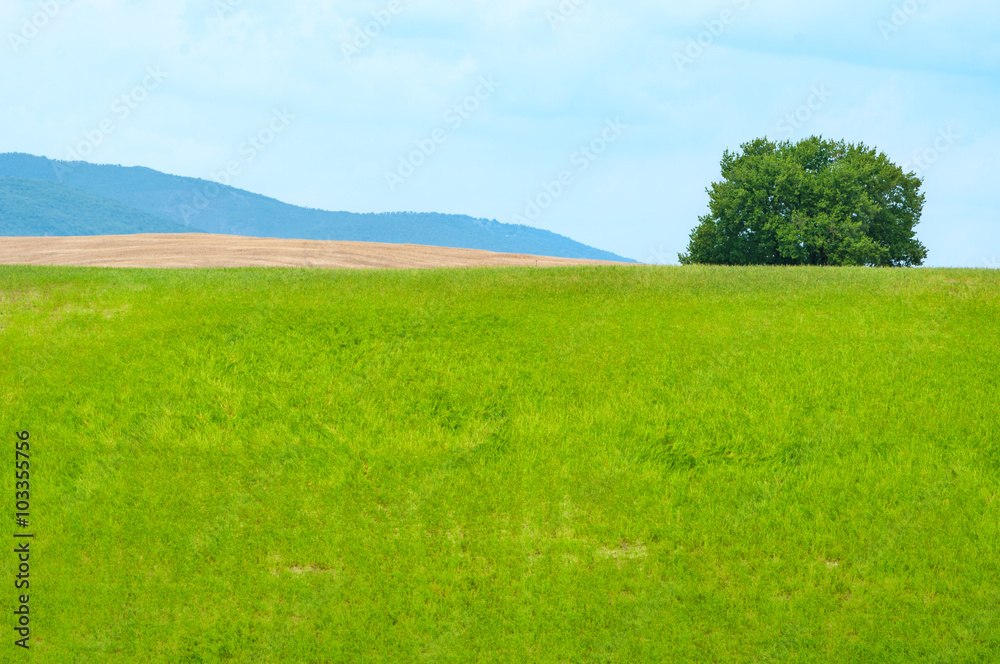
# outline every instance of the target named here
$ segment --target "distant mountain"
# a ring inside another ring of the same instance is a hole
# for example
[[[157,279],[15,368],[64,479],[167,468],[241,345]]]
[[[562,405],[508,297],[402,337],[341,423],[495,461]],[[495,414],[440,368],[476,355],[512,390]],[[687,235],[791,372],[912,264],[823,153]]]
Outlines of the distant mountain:
[[[141,233],[176,233],[194,231],[180,224],[142,212],[113,200],[95,195],[66,185],[40,180],[0,176],[0,236],[64,236],[117,235]]]
[[[141,224],[151,224],[150,216],[180,228],[180,232],[202,232],[291,239],[335,240],[415,244],[561,257],[634,262],[626,258],[582,244],[564,236],[540,229],[459,215],[403,212],[366,214],[324,211],[290,205],[271,198],[204,180],[170,175],[146,168],[57,161],[25,154],[0,154],[0,175],[65,185],[126,206],[144,215]],[[92,226],[88,235],[122,233]],[[28,219],[12,219],[5,225],[17,231],[17,222],[29,226]],[[4,231],[9,235],[28,235],[33,233]],[[32,224],[41,223],[36,216]]]

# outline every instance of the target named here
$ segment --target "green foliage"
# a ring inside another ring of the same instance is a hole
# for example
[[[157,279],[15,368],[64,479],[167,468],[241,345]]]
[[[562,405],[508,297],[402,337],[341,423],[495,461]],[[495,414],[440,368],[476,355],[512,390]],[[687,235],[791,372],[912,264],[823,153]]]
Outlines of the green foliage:
[[[928,250],[916,239],[914,229],[920,218],[925,196],[919,192],[921,180],[913,174],[905,174],[884,155],[864,146],[812,137],[796,144],[758,139],[741,146],[742,153],[725,152],[721,163],[723,180],[710,187],[710,214],[703,216],[692,233],[687,253],[680,255],[681,264],[764,265],[921,266]]]
[[[0,429],[32,431],[33,663],[276,662],[647,662],[832,663],[991,662],[1000,650],[1000,355],[995,332],[1000,313],[1000,271],[683,267],[425,271],[142,270],[0,267]],[[16,555],[2,555],[3,602],[13,601]],[[3,489],[11,519],[13,444],[9,438]]]

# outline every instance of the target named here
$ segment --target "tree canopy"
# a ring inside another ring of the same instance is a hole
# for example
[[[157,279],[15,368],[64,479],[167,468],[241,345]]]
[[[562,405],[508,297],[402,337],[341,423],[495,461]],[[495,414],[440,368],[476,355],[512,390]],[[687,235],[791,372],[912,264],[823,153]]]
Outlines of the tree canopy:
[[[918,224],[924,202],[920,179],[913,173],[906,174],[884,154],[861,144],[829,141],[813,136],[794,144],[788,141],[776,143],[765,138],[742,144],[740,152],[726,151],[721,162],[722,180],[708,188],[710,213],[701,217],[691,236],[687,252],[679,256],[681,264],[762,265],[838,265],[905,266],[921,265],[928,251],[915,237],[914,227]]]

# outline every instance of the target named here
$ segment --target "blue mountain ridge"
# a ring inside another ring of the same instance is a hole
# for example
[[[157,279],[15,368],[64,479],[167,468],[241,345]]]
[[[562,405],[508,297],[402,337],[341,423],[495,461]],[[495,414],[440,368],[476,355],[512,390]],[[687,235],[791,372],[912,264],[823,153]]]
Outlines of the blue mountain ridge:
[[[0,176],[52,182],[110,200],[143,213],[144,227],[149,227],[149,215],[165,220],[164,228],[176,227],[183,231],[290,239],[358,241],[399,244],[403,243],[571,258],[635,262],[616,254],[591,247],[550,231],[462,215],[406,212],[380,213],[335,212],[295,206],[261,195],[205,180],[166,174],[148,168],[59,161],[21,153],[0,154]],[[87,235],[113,234],[91,227]],[[17,222],[8,219],[4,227],[9,229]],[[30,235],[30,232],[11,232],[7,235]],[[119,219],[114,234],[122,233]]]
[[[192,230],[162,218],[148,214],[106,198],[54,182],[0,175],[0,236],[63,236],[118,235],[141,233],[184,233]]]

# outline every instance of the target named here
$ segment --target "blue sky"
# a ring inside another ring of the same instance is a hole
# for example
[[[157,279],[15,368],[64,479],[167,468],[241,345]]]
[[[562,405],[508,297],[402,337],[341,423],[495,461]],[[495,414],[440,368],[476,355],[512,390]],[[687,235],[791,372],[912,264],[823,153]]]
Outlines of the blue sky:
[[[718,176],[721,153],[759,136],[793,140],[815,134],[871,145],[925,178],[926,207],[917,235],[930,248],[928,266],[1000,267],[1000,3],[964,0],[854,0],[812,4],[779,0],[661,1],[643,0],[477,0],[447,3],[439,0],[331,1],[183,0],[0,0],[0,150],[151,167],[165,172],[221,180],[298,205],[348,211],[437,211],[528,223],[645,262],[674,262],[707,204],[705,189]]]

